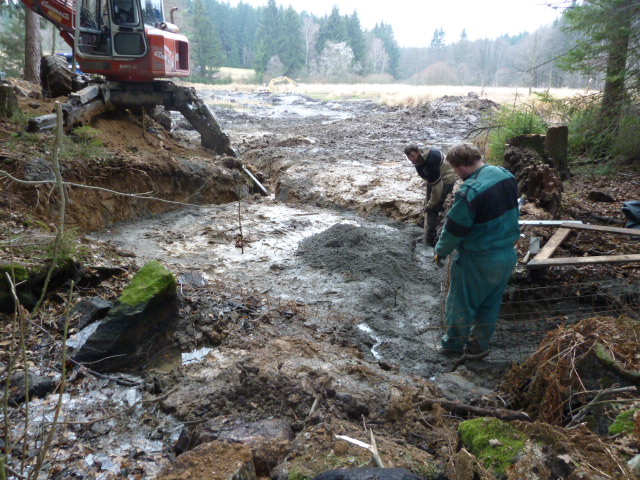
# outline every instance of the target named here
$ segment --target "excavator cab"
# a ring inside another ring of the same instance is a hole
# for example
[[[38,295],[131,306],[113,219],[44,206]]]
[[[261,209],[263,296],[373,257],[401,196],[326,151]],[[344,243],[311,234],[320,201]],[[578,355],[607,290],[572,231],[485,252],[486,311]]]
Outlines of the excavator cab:
[[[86,72],[101,74],[111,80],[143,82],[159,78],[182,77],[189,75],[189,67],[188,40],[181,34],[176,26],[164,21],[164,9],[162,0],[144,0],[144,8],[139,0],[77,0],[78,12],[74,40],[74,50],[81,69]]]

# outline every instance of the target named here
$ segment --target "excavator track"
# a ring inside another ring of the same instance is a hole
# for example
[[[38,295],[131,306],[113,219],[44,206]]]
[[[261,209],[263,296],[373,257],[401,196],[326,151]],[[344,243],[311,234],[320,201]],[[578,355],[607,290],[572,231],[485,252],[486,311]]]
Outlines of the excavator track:
[[[67,59],[57,55],[42,56],[41,62],[40,75],[43,95],[48,98],[52,98],[69,95],[73,90],[73,74],[69,68]]]
[[[180,112],[191,123],[201,136],[201,143],[204,148],[215,151],[218,155],[238,156],[230,144],[230,138],[222,129],[219,123],[207,105],[197,96],[195,89],[177,85],[169,81],[156,81],[151,83],[108,82],[104,84],[93,84],[69,96],[69,100],[63,107],[65,118],[65,129],[70,129],[78,125],[89,123],[93,117],[113,107],[129,108],[142,107],[151,109],[161,104],[167,110]],[[43,131],[53,128],[56,116],[52,114],[30,119],[28,130],[32,131]]]

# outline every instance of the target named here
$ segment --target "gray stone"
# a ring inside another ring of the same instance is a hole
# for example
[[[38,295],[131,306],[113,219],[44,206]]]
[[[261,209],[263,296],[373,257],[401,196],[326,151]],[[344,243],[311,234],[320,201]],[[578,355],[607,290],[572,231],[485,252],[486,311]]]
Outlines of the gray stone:
[[[29,398],[37,397],[42,398],[55,389],[56,382],[50,378],[30,373],[28,376],[29,386]],[[13,389],[11,397],[11,401],[17,404],[24,402],[26,397],[25,380],[25,372],[16,372],[11,378],[10,382]]]
[[[70,313],[72,320],[72,324],[79,329],[83,329],[90,324],[105,317],[111,308],[112,307],[112,303],[97,297],[90,297],[82,300],[76,304]]]

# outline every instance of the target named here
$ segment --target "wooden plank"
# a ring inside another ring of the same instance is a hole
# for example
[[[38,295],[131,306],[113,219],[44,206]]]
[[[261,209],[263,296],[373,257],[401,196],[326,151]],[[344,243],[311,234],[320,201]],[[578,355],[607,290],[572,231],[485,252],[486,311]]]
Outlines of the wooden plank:
[[[562,224],[561,227],[564,227],[579,230],[583,230],[596,231],[600,232],[636,236],[640,236],[640,229],[632,229],[616,227],[605,226],[585,224],[576,224],[567,222]]]
[[[552,266],[580,265],[601,264],[614,264],[640,262],[640,254],[632,254],[628,255],[609,255],[585,257],[564,257],[550,258],[542,260],[537,260],[537,257],[532,260],[527,264],[527,268],[540,268]]]
[[[551,256],[562,242],[567,237],[571,230],[570,228],[563,228],[558,229],[536,256],[526,265],[529,265],[533,262],[545,260]]]
[[[583,224],[583,222],[578,220],[574,221],[566,220],[519,220],[519,226],[543,226],[552,227],[554,226],[559,227],[565,223],[573,225],[574,224]]]

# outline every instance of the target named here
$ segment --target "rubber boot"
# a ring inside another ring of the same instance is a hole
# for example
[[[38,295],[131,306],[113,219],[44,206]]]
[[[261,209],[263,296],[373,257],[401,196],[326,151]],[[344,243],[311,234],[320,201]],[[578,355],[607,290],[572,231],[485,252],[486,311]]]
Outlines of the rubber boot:
[[[439,214],[435,212],[427,212],[427,226],[426,241],[429,246],[435,247],[437,240],[437,234],[438,218]]]

